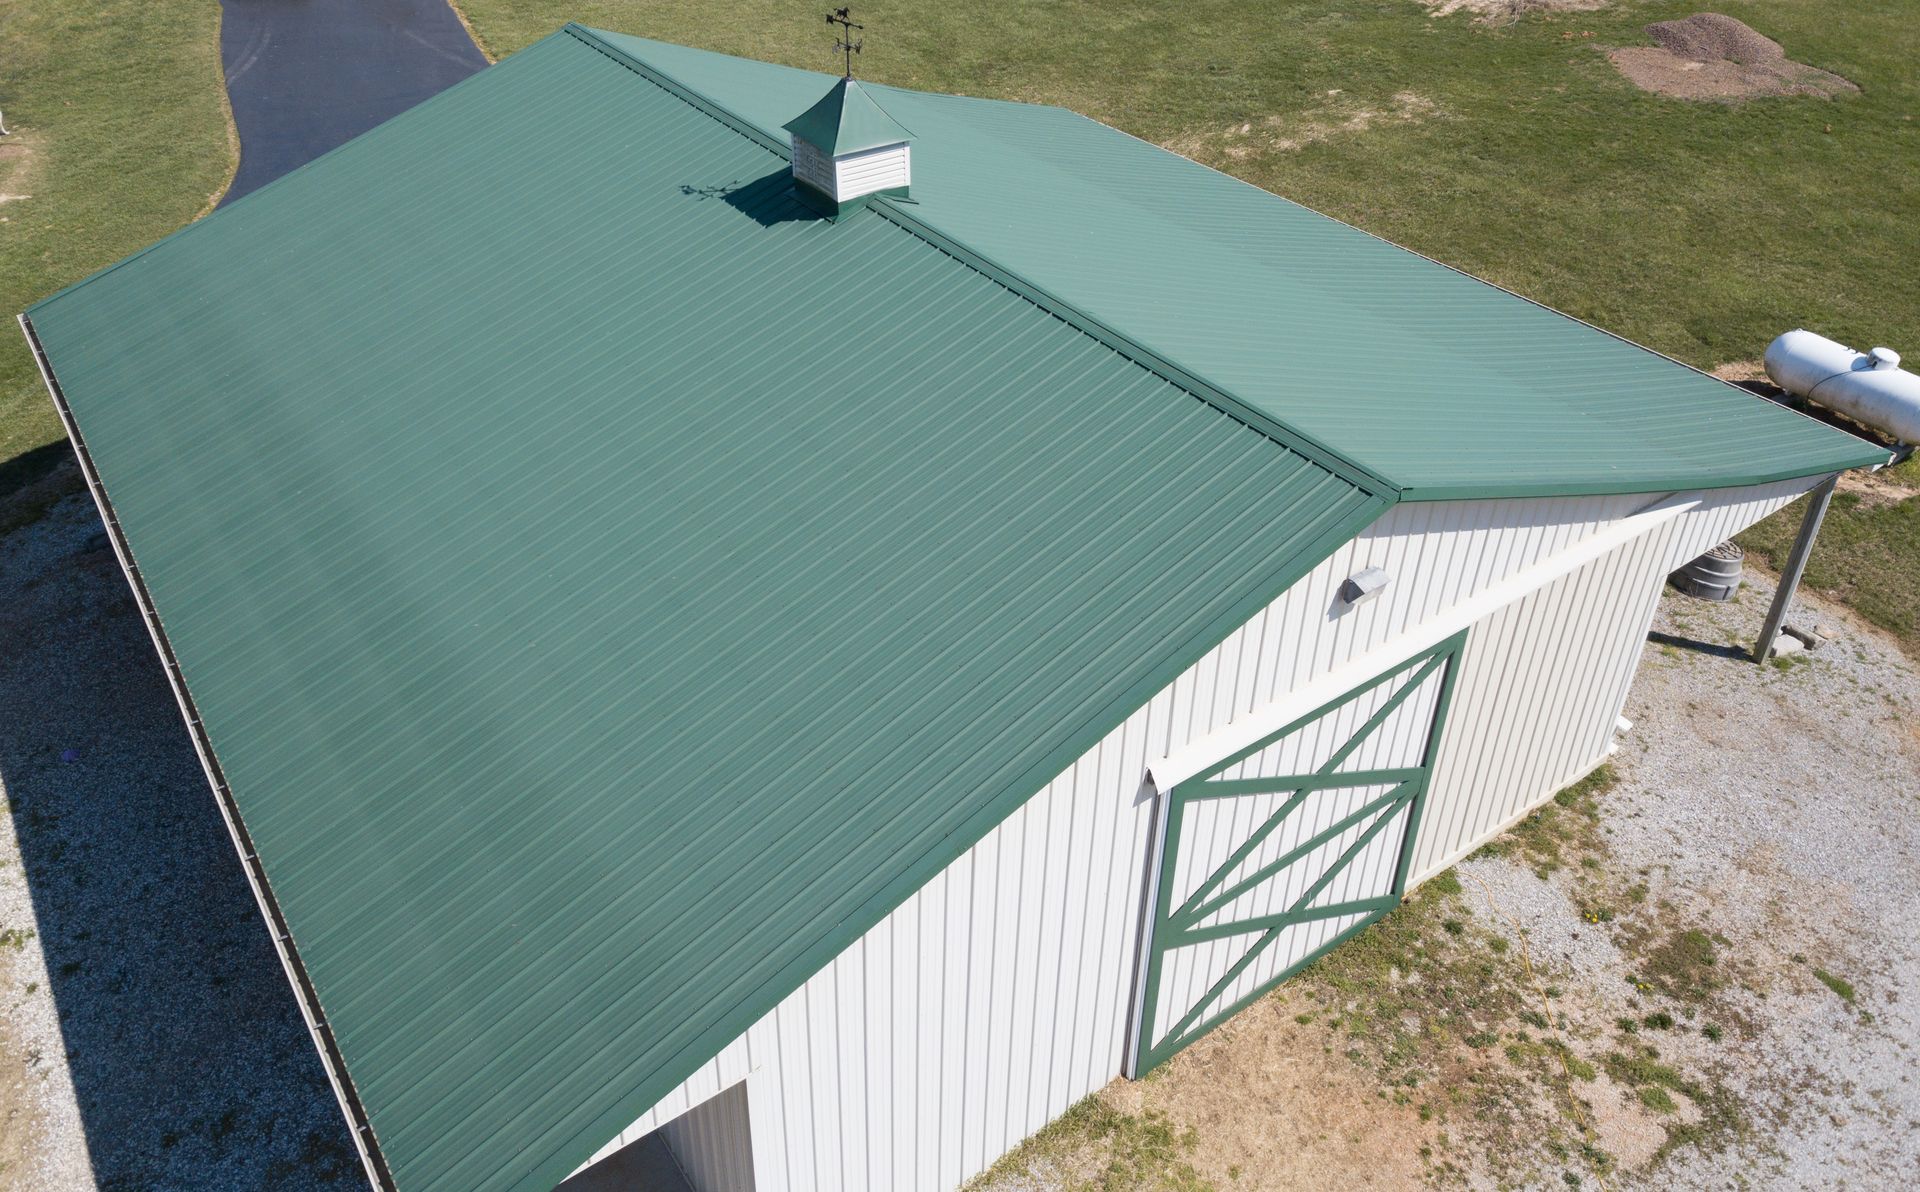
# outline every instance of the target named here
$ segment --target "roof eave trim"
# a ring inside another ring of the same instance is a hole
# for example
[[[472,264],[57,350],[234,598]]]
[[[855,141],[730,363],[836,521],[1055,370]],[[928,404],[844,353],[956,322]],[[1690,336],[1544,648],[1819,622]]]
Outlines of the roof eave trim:
[[[1399,500],[1409,503],[1453,501],[1620,495],[1680,491],[1716,491],[1759,486],[1800,479],[1816,479],[1862,468],[1879,468],[1894,460],[1894,451],[1863,439],[1859,441],[1869,450],[1853,463],[1840,460],[1808,461],[1763,471],[1716,477],[1703,477],[1696,473],[1674,473],[1619,480],[1572,479],[1562,483],[1546,484],[1527,482],[1426,485],[1402,490]]]
[[[16,318],[67,435],[114,552],[158,654],[192,742],[269,933],[347,1125],[370,1185],[378,1192],[398,1192],[396,1184],[340,1050],[271,888],[200,718],[175,655],[115,513],[48,358],[26,312]]]
[[[1368,494],[1399,500],[1403,495],[1400,485],[1326,444],[1278,420],[1021,275],[980,254],[907,211],[899,201],[877,194],[870,205],[877,213],[1115,351],[1267,437],[1313,460]]]

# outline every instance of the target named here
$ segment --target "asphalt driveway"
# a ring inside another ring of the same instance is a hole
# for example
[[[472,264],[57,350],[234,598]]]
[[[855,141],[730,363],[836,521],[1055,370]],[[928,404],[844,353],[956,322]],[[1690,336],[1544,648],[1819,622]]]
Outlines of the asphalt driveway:
[[[222,0],[222,59],[241,147],[240,167],[222,203],[230,203],[487,66],[487,62],[445,0]]]

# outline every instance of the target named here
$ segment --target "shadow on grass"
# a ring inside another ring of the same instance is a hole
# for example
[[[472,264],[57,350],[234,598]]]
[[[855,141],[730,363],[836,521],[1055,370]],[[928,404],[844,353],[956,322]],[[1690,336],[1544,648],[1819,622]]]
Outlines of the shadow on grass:
[[[295,1189],[364,1187],[352,1145],[141,619],[70,459],[54,461],[29,487],[59,491],[40,516],[0,538],[0,771],[79,1107],[94,1178],[103,1189]],[[2,518],[34,492],[0,495]]]
[[[1749,647],[1740,645],[1716,644],[1656,630],[1648,633],[1648,641],[1711,656],[1745,661],[1751,659],[1753,653]]]

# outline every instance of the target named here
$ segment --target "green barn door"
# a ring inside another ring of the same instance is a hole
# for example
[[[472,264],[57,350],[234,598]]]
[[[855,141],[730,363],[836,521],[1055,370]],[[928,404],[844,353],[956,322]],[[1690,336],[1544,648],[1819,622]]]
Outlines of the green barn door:
[[[1175,787],[1165,798],[1158,880],[1147,943],[1131,1075],[1143,1075],[1314,959],[1388,912],[1404,894],[1407,867],[1458,664],[1464,632],[1382,673]]]

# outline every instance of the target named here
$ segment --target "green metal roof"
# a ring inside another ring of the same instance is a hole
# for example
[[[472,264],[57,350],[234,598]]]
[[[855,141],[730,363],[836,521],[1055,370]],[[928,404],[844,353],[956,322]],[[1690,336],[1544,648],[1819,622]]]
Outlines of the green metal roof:
[[[830,224],[794,199],[780,127],[819,98],[831,77],[570,27],[272,185],[30,309],[29,319],[194,706],[192,717],[296,947],[301,976],[400,1189],[546,1188],[583,1160],[1238,624],[1396,499],[1728,486],[1879,461],[1885,452],[1063,110],[871,88],[916,135],[915,204],[887,200]]]
[[[912,134],[878,105],[858,81],[842,78],[835,81],[827,92],[801,114],[782,126],[832,156],[912,141]]]
[[[1528,301],[1064,109],[916,92],[867,83],[874,99],[916,132],[911,216],[1078,311],[1320,450],[1358,465],[1416,499],[1727,488],[1886,462],[1885,450]],[[832,76],[608,33],[610,41],[762,129],[773,130],[817,95]]]
[[[829,224],[794,200],[781,146],[650,74],[591,33],[569,28],[33,309],[28,316],[185,688],[222,797],[237,814],[394,1182],[404,1191],[548,1188],[975,841],[1230,630],[1382,511],[1392,497],[1342,463],[1318,461],[1149,368],[1109,337],[1042,310],[929,234],[877,208]]]

